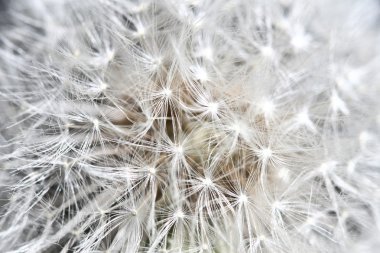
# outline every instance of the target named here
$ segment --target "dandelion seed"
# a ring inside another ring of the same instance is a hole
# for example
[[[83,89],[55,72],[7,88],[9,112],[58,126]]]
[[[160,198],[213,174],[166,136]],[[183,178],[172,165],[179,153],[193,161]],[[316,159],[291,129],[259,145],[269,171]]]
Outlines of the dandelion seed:
[[[206,69],[200,66],[192,66],[191,69],[193,73],[196,80],[200,80],[201,82],[205,82],[209,80],[209,75],[206,70]]]
[[[297,116],[297,123],[301,125],[304,125],[313,132],[315,133],[317,131],[315,126],[311,120],[310,119],[309,114],[307,109],[303,109]]]
[[[103,91],[107,90],[108,86],[108,84],[103,82],[100,82],[100,90]]]
[[[241,204],[243,204],[247,202],[248,201],[248,197],[244,194],[240,194],[238,198],[238,202]]]
[[[241,134],[242,133],[242,129],[238,123],[236,123],[232,125],[231,130],[233,131],[237,134]]]
[[[177,219],[184,219],[185,215],[183,211],[181,210],[177,210],[173,215],[174,218]]]
[[[155,167],[147,167],[147,171],[152,175],[155,175],[157,170],[156,169]]]
[[[147,2],[141,2],[134,10],[133,12],[138,13],[140,13],[146,10],[147,10],[148,6],[149,8],[149,3]]]
[[[206,251],[210,249],[208,245],[207,244],[203,244],[201,249]]]
[[[347,170],[349,175],[352,175],[355,171],[356,165],[356,161],[354,160],[350,160],[347,165]]]
[[[258,151],[258,155],[261,159],[261,160],[265,161],[265,164],[270,158],[271,160],[271,158],[273,154],[272,150],[268,147],[266,148],[262,148],[262,149]]]
[[[214,184],[210,178],[208,177],[206,177],[203,179],[202,180],[203,185],[207,187],[211,187],[215,185]]]
[[[336,161],[330,161],[322,163],[318,170],[324,175],[326,175],[335,168],[336,164]]]
[[[203,48],[200,52],[199,55],[203,56],[204,58],[211,62],[213,62],[213,51],[211,47],[207,47]]]
[[[216,115],[218,111],[219,105],[218,103],[212,102],[213,103],[209,103],[206,107],[207,107],[207,112],[213,115]]]
[[[270,60],[274,60],[276,55],[274,49],[272,47],[268,46],[263,46],[265,47],[260,48],[260,51],[263,56],[267,59]]]
[[[165,88],[162,90],[162,95],[163,93],[164,97],[169,98],[172,96],[172,90],[168,89],[170,88]]]
[[[370,133],[367,132],[367,131],[363,131],[359,134],[359,138],[360,144],[362,147],[365,147],[372,138],[371,137]]]
[[[259,105],[262,111],[263,112],[266,119],[267,120],[273,118],[274,113],[275,109],[275,106],[273,102],[269,100],[265,100]]]
[[[79,57],[81,53],[79,49],[75,49],[73,53],[74,57]]]
[[[281,168],[277,171],[277,175],[282,181],[287,182],[288,182],[290,177],[289,172],[289,170],[285,168]]]
[[[95,129],[98,129],[99,127],[99,120],[95,118],[96,119],[92,119],[92,123],[93,123]]]
[[[157,58],[152,61],[153,65],[153,69],[156,70],[161,66],[163,61],[161,57],[159,57]]]
[[[147,32],[145,27],[140,23],[139,22],[136,26],[137,31],[135,32],[134,33],[135,37],[138,38],[143,38],[146,34]]]
[[[306,221],[306,224],[310,226],[316,226],[317,222],[315,218],[313,217],[308,217]]]
[[[115,52],[113,50],[107,49],[106,53],[105,54],[105,58],[107,62],[111,62],[114,58],[115,56]]]
[[[280,210],[280,212],[283,208],[283,204],[282,203],[278,201],[274,201],[272,205],[274,210]]]
[[[301,31],[297,31],[292,37],[291,40],[291,44],[295,50],[300,51],[302,51],[307,50],[310,44],[311,40],[311,36]]]
[[[346,105],[346,104],[338,95],[336,91],[333,91],[331,98],[331,106],[332,110],[336,113],[340,111],[341,112],[345,115],[347,115],[349,114],[349,110]]]
[[[258,241],[265,241],[267,239],[266,236],[263,235],[259,235],[257,238]]]

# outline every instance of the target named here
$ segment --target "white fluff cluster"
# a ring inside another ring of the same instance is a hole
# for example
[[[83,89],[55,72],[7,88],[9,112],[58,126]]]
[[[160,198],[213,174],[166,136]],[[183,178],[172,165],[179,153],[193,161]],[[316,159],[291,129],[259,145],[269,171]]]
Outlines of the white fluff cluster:
[[[0,251],[18,253],[56,252],[131,253],[137,252],[206,253],[261,253],[378,252],[380,239],[380,3],[373,0],[72,0],[10,0],[5,19],[0,28]]]

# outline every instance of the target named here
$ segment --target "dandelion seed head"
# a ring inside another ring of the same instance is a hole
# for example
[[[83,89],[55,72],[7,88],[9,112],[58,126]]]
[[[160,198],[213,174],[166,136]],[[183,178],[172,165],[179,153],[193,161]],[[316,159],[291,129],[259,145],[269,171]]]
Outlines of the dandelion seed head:
[[[379,42],[378,19],[380,7],[376,0],[305,1],[301,0],[247,1],[104,0],[83,2],[67,0],[31,1],[16,0],[7,2],[5,23],[0,20],[0,249],[5,252],[107,252],[240,252],[345,252],[349,249],[365,252],[378,252],[370,246],[379,244],[380,181],[379,158],[380,149],[379,116]]]

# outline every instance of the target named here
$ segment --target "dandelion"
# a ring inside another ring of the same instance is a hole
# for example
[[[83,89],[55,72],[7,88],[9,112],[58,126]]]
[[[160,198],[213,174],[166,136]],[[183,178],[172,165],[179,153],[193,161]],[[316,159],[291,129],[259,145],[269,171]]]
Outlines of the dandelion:
[[[128,252],[218,253],[309,252],[377,252],[380,241],[380,81],[379,1],[374,0],[338,0],[334,1],[274,0],[267,1],[175,0],[15,0],[0,2],[0,76],[0,251],[18,253],[55,252]]]

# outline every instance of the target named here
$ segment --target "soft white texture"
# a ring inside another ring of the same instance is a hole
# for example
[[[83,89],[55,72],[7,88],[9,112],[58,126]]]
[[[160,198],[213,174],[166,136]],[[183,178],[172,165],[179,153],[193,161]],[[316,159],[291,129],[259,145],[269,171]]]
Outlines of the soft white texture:
[[[14,0],[9,3],[9,24],[0,29],[0,200],[0,252],[68,252],[173,252],[260,253],[377,252],[380,240],[380,3],[374,0],[230,0],[152,0]]]

